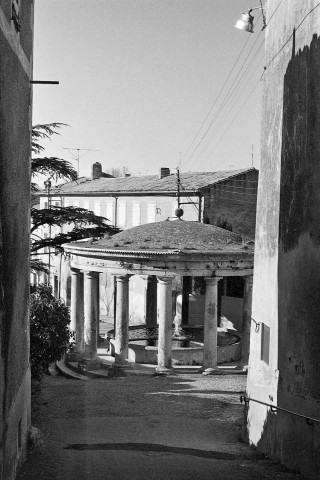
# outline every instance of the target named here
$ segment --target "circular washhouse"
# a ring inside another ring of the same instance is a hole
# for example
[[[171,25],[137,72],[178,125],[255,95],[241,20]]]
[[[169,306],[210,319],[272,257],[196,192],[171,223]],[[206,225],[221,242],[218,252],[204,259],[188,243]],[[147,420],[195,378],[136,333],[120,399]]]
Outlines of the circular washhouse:
[[[175,329],[172,330],[172,365],[203,365],[203,326],[195,326],[193,327],[182,327],[181,331],[179,336],[175,335]],[[129,326],[128,360],[131,362],[145,364],[152,364],[156,365],[158,361],[158,327],[147,327],[144,325]],[[218,364],[222,364],[239,360],[241,356],[241,341],[239,336],[231,331],[218,331],[217,350],[218,360]],[[112,329],[108,334],[115,335]],[[111,340],[112,344],[115,341]]]

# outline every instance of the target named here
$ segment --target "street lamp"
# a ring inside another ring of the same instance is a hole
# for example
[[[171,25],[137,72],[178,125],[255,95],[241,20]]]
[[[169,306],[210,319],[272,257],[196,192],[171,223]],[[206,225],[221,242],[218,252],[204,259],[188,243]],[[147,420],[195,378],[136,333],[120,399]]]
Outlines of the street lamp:
[[[260,0],[260,4],[261,4],[259,7],[252,7],[248,9],[248,13],[243,13],[240,19],[236,21],[235,27],[241,30],[247,31],[249,33],[254,33],[253,27],[254,28],[253,22],[254,18],[251,14],[252,10],[260,9],[262,12],[263,24],[262,31],[266,28],[267,24],[266,23],[265,13],[262,5],[262,0]]]

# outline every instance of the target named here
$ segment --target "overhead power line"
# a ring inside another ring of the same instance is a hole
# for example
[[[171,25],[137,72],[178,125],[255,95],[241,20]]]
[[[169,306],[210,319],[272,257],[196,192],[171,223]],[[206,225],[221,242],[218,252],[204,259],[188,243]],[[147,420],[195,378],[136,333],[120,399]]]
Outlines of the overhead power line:
[[[224,137],[233,124],[236,119],[240,113],[241,112],[242,112],[244,107],[247,103],[252,95],[255,91],[260,83],[260,79],[258,79],[255,84],[253,88],[251,88],[247,95],[242,102],[234,115],[223,132],[220,136],[215,142],[213,147],[208,154],[204,159],[204,165],[205,163],[216,148],[217,146]],[[261,61],[260,61],[258,66],[257,67],[260,65]],[[197,159],[199,158],[198,156]]]
[[[221,128],[225,117],[228,117],[232,110],[234,110],[234,105],[235,104],[231,103],[232,95],[235,96],[240,89],[242,80],[245,80],[245,74],[248,72],[249,68],[255,59],[256,58],[256,54],[255,55],[240,79],[234,90],[232,91],[231,95],[227,100],[223,106],[224,108],[229,102],[229,109],[223,112],[222,108],[218,111],[215,117],[212,122],[211,129],[214,124],[219,119],[219,123],[218,128]],[[242,102],[240,108],[238,109],[236,114],[230,122],[223,134],[215,145],[217,145],[222,138],[229,129],[247,101],[259,84],[260,81],[259,78],[254,88],[251,88],[244,102]],[[259,63],[256,67],[253,72],[249,72],[252,74],[256,71],[263,58],[261,58]],[[200,153],[194,160],[193,163],[198,160],[201,155]],[[263,41],[256,52],[257,54],[263,43]],[[222,119],[218,117],[223,114]],[[217,129],[214,133],[215,134],[217,133]]]
[[[247,68],[245,68],[247,62],[253,49],[258,41],[259,35],[258,35],[254,43],[245,58],[241,66],[224,97],[220,106],[203,134],[195,147],[189,155],[185,155],[184,160],[184,167],[185,169],[192,159],[199,147],[207,136],[212,127],[219,117],[230,100],[236,89],[239,84],[243,79],[248,70],[255,59],[258,53],[260,45],[254,57],[247,66]],[[238,57],[219,94],[217,98],[210,109],[209,113],[206,117],[192,142],[187,151],[188,153],[191,147],[194,143],[199,134],[209,117],[213,110],[213,108],[216,104],[230,77],[245,47],[243,47]],[[248,39],[247,41],[244,46],[246,46]]]
[[[217,98],[216,98],[211,106],[209,111],[202,123],[199,129],[195,135],[192,141],[184,155],[186,157],[191,148],[206,122],[210,115],[213,109],[217,103],[225,87],[235,68],[250,38],[249,35],[241,50],[230,71],[218,94]]]
[[[231,102],[232,98],[237,97],[237,102],[242,95],[236,96],[241,87],[241,81],[243,84],[248,73],[252,76],[258,68],[264,58],[262,57],[252,72],[249,72],[250,67],[255,60],[260,51],[264,41],[262,41],[259,46],[254,56],[241,76],[237,83],[234,87],[228,98],[225,98],[223,105],[219,108],[208,129],[208,132],[219,119],[218,129],[220,129],[223,123],[225,117],[229,115],[231,110],[234,110],[236,104]],[[190,157],[187,164],[191,165],[195,163],[203,153],[203,150],[193,160],[192,164],[189,162],[193,159]],[[246,99],[252,94],[257,87],[260,81],[259,78],[254,88],[251,88],[248,95]],[[236,115],[230,123],[223,135],[226,133],[232,124],[237,115]],[[242,107],[245,102],[243,102],[240,109],[237,111],[238,114]],[[198,145],[198,147],[202,144],[203,140],[201,140]],[[214,135],[217,135],[217,130],[215,130]],[[195,148],[193,155],[197,152]],[[228,110],[225,109],[229,106]],[[243,89],[241,93],[243,93]]]

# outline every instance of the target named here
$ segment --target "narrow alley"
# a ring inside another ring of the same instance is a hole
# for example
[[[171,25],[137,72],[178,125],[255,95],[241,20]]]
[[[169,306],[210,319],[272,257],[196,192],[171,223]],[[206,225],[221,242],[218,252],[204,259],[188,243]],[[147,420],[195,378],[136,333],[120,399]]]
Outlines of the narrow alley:
[[[49,480],[54,479],[83,480],[87,479],[126,480],[157,479],[176,480],[206,479],[223,480],[245,480],[264,479],[297,480],[303,477],[289,472],[278,464],[258,454],[241,441],[244,407],[238,399],[245,389],[246,376],[238,375],[203,376],[198,374],[180,374],[164,377],[132,372],[132,374],[122,377],[81,381],[60,376],[45,376],[42,392],[33,399],[32,425],[40,429],[42,438],[39,444],[29,449],[28,459],[17,476],[18,480]]]

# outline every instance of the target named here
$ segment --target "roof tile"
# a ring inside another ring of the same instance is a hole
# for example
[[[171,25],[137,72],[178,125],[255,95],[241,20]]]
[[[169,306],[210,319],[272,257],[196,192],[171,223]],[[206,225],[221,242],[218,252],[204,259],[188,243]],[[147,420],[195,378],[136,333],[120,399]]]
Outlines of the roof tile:
[[[177,178],[176,174],[172,174],[161,179],[157,175],[137,176],[110,178],[101,178],[94,180],[86,177],[82,177],[72,182],[68,182],[51,189],[52,194],[64,195],[110,193],[161,193],[175,193],[177,189]],[[182,191],[190,193],[192,192],[197,193],[199,189],[227,179],[229,179],[255,169],[253,168],[247,168],[230,171],[204,172],[189,172],[180,174]]]

